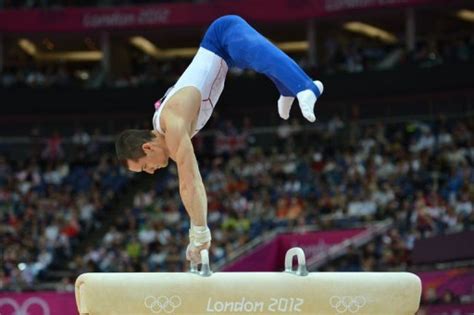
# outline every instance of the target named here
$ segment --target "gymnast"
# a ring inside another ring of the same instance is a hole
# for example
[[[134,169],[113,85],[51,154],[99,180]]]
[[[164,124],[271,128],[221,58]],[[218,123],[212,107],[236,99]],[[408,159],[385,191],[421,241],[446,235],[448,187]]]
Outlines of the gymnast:
[[[190,217],[189,244],[186,251],[186,258],[195,263],[200,263],[200,250],[210,248],[211,233],[207,225],[207,199],[204,185],[200,173],[191,140],[194,135],[201,130],[209,119],[224,87],[225,78],[229,67],[254,70],[265,75],[273,81],[280,94],[277,105],[280,118],[288,119],[292,103],[297,98],[303,116],[311,122],[315,122],[314,107],[315,103],[323,91],[323,84],[319,81],[314,81],[288,56],[259,33],[240,17],[233,15],[227,15],[219,18],[212,23],[206,32],[198,50],[192,61],[173,87],[169,89],[161,99],[155,103],[156,110],[152,119],[154,130],[126,130],[120,133],[116,140],[116,151],[118,159],[131,171],[152,173],[167,166],[169,158],[176,162],[178,171],[180,196]]]

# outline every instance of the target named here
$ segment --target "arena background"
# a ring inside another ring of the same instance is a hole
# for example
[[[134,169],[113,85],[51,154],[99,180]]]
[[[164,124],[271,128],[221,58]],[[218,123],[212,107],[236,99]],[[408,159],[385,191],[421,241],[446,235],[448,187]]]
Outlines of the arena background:
[[[421,314],[474,314],[474,297],[474,5],[472,1],[402,0],[198,0],[194,1],[68,0],[0,0],[0,315],[21,314],[77,314],[73,293],[76,276],[87,271],[184,271],[188,269],[183,252],[187,244],[188,218],[178,196],[176,169],[173,165],[155,175],[132,174],[119,166],[114,156],[113,141],[116,132],[126,127],[150,128],[154,102],[173,84],[190,61],[208,24],[224,14],[239,14],[256,28],[295,59],[311,76],[325,83],[325,92],[316,105],[316,124],[305,122],[296,106],[289,121],[279,119],[276,106],[277,90],[264,76],[232,68],[216,112],[204,131],[197,135],[194,143],[208,195],[209,222],[213,235],[211,254],[213,269],[224,271],[281,271],[285,250],[297,245],[305,250],[310,271],[412,271],[421,277],[423,285]]]

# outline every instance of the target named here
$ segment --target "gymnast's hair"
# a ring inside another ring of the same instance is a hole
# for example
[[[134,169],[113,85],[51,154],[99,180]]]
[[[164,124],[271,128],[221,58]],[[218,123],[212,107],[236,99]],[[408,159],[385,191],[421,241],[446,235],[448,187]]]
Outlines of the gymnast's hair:
[[[127,160],[132,160],[137,161],[140,157],[146,156],[142,148],[142,145],[152,140],[156,136],[149,130],[129,129],[121,132],[117,137],[115,143],[115,147],[118,160],[126,166]]]

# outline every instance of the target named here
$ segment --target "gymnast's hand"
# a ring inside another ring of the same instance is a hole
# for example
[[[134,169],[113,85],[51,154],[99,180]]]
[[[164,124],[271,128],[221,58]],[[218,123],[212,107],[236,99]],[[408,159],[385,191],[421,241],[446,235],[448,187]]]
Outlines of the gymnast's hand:
[[[201,263],[201,257],[200,253],[202,250],[209,249],[211,244],[212,243],[208,242],[199,246],[192,245],[192,241],[188,246],[186,252],[186,259],[190,261],[197,264]]]
[[[201,258],[200,254],[201,250],[208,249],[210,248],[211,238],[211,234],[210,229],[206,226],[197,226],[192,224],[189,231],[189,238],[190,242],[187,248],[186,253],[186,258],[194,263],[201,263]]]

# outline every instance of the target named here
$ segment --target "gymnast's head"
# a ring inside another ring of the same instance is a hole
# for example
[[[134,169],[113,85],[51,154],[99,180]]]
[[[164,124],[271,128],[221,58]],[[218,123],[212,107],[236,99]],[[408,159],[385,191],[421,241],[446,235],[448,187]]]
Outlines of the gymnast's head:
[[[120,162],[131,171],[136,172],[145,172],[152,174],[158,169],[166,167],[168,165],[169,153],[166,147],[164,139],[162,135],[155,131],[147,130],[129,129],[121,132],[116,138],[115,145],[117,157]]]

